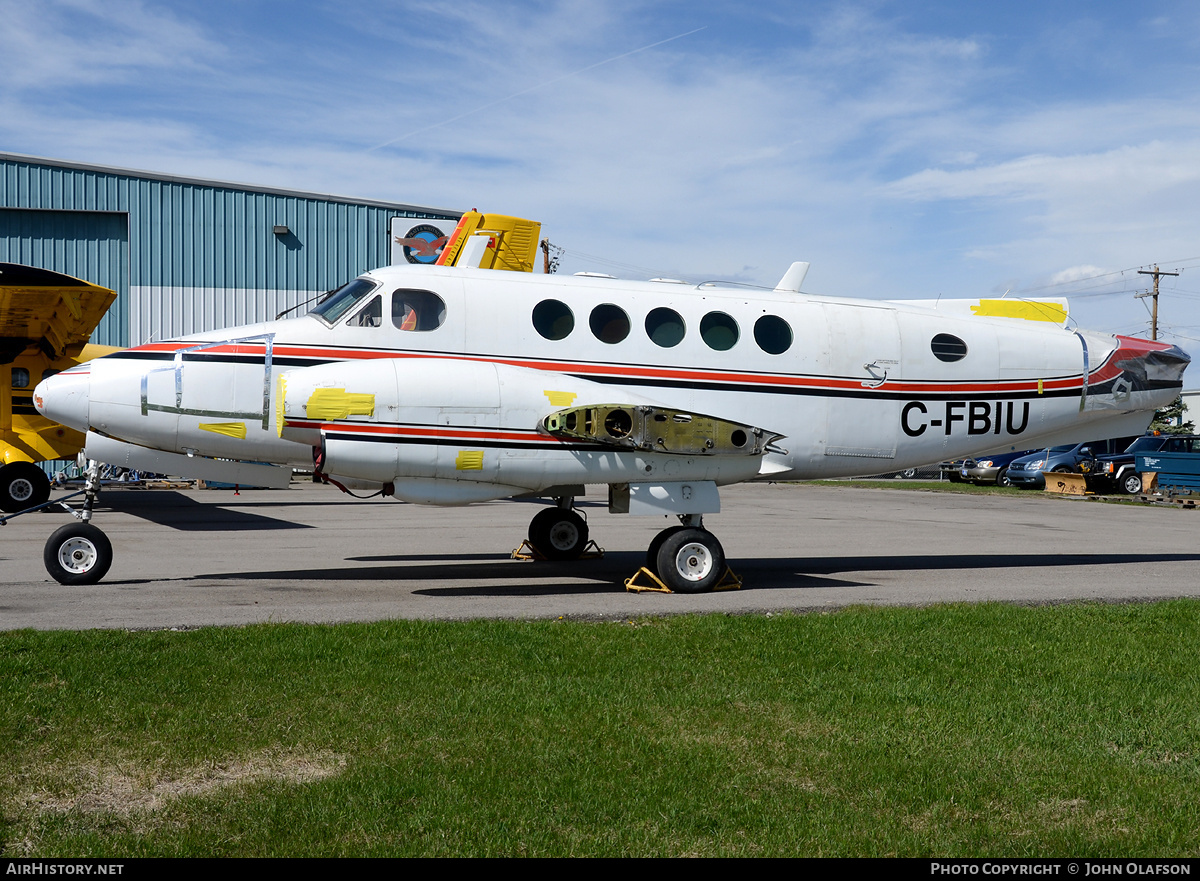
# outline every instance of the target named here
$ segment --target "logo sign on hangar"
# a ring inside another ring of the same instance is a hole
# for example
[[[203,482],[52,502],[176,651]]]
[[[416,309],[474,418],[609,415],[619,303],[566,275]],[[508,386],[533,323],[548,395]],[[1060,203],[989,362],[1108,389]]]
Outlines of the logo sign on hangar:
[[[436,262],[458,222],[457,220],[439,220],[393,217],[390,222],[390,249],[389,264],[394,265],[407,263],[424,264],[428,265]]]

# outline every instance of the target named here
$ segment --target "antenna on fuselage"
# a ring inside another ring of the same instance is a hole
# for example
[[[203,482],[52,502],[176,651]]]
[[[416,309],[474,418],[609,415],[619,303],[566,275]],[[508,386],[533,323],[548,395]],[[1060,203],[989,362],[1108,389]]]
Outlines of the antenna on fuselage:
[[[774,289],[775,292],[786,293],[799,293],[803,282],[811,264],[807,262],[793,262],[783,277]]]

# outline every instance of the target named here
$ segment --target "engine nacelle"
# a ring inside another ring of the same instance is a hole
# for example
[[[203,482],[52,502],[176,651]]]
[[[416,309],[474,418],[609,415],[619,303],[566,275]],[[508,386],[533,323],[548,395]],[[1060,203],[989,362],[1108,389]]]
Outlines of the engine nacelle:
[[[592,405],[613,406],[614,388],[561,374],[467,359],[417,357],[334,363],[285,372],[278,380],[276,426],[281,437],[318,447],[323,472],[394,485],[398,497],[429,504],[461,504],[511,496],[565,484],[615,484],[632,482],[696,480],[724,484],[750,479],[760,470],[761,454],[715,455],[633,449],[564,434],[549,435],[542,424],[548,414],[568,408]],[[622,390],[619,398],[630,407],[662,408],[659,403]]]

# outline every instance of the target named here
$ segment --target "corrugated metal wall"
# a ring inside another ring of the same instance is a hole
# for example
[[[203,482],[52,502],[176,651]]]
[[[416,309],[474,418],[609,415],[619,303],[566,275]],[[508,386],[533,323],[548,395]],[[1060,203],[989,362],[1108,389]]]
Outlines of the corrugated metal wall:
[[[126,294],[113,304],[92,336],[92,341],[104,345],[129,346],[128,216],[124,213],[77,211],[32,210],[0,208],[0,261],[43,267],[75,276]]]
[[[126,345],[265,319],[389,260],[388,230],[390,217],[453,218],[457,213],[400,204],[273,190],[0,154],[0,224],[0,239],[7,237],[7,253],[29,254],[19,260],[74,275],[117,289],[119,298],[93,340],[114,345]],[[100,236],[111,235],[119,224],[125,237],[118,243]],[[273,233],[277,224],[290,228],[286,236]],[[105,221],[113,226],[106,233],[100,229]]]

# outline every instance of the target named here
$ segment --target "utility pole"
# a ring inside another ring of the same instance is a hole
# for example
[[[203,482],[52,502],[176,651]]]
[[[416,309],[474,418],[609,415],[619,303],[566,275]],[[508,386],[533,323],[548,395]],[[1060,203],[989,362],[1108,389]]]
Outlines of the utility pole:
[[[1157,341],[1158,312],[1159,280],[1160,276],[1178,276],[1180,272],[1162,272],[1156,263],[1153,271],[1138,270],[1138,274],[1153,275],[1153,292],[1134,295],[1139,298],[1147,296],[1153,296],[1152,311],[1152,318],[1151,339]]]

